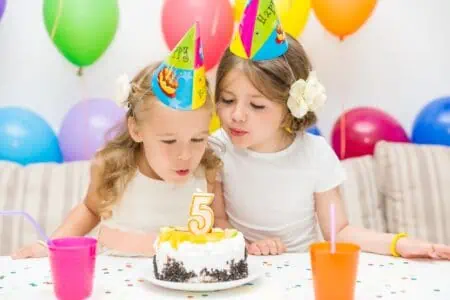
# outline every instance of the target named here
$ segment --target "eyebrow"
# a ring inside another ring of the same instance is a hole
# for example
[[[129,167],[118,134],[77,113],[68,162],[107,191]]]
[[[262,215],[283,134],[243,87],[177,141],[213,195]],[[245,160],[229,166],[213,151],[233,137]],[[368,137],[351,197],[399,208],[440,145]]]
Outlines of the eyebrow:
[[[165,133],[163,134],[157,134],[158,137],[170,137],[168,136],[172,137],[177,135],[174,133]],[[207,130],[205,130],[201,132],[196,134],[197,135],[205,134],[208,135],[209,133],[209,131]]]
[[[250,94],[249,97],[252,98],[265,98],[265,96],[259,93],[257,94]],[[223,90],[222,93],[225,93],[230,94],[234,96],[236,95],[232,92],[228,90]]]
[[[226,93],[234,95],[234,93],[233,92],[226,89],[222,90],[222,93]]]

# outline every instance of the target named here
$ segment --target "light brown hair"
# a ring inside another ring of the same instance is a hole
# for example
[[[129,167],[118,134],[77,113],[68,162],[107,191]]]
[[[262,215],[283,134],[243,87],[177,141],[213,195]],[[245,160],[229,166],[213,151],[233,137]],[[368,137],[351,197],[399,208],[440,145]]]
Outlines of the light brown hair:
[[[143,69],[135,76],[131,82],[131,90],[125,104],[128,108],[124,121],[120,126],[120,130],[113,140],[108,142],[104,148],[97,153],[97,157],[100,161],[102,166],[102,171],[98,187],[97,192],[101,199],[99,210],[100,216],[108,218],[111,214],[111,209],[119,200],[123,194],[127,185],[136,173],[138,156],[142,146],[141,144],[134,141],[129,132],[127,124],[129,118],[133,118],[138,125],[142,120],[141,113],[149,108],[149,104],[156,99],[151,87],[151,77],[161,62],[158,62]],[[220,159],[216,156],[211,148],[208,146],[199,164],[205,167],[208,182],[215,177],[216,173],[222,165]],[[212,111],[214,106],[208,87],[207,81],[207,98],[204,107]]]
[[[228,48],[219,64],[216,77],[215,98],[216,103],[220,101],[220,94],[224,79],[230,71],[237,67],[241,67],[243,71],[254,86],[259,92],[267,98],[278,103],[282,103],[285,107],[287,112],[283,122],[282,127],[286,128],[289,132],[301,132],[305,130],[316,123],[317,119],[315,112],[309,112],[301,118],[294,117],[289,111],[287,107],[287,102],[291,85],[297,80],[302,79],[306,80],[312,68],[310,61],[302,45],[294,38],[286,33],[286,37],[289,47],[285,54],[275,59],[256,61],[241,58],[231,53]]]

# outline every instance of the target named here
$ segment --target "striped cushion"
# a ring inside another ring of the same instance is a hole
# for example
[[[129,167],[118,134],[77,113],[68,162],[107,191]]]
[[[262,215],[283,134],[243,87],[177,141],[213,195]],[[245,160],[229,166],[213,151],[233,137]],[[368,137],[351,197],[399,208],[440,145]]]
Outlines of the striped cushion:
[[[89,162],[78,162],[59,164],[48,163],[44,164],[34,164],[24,167],[10,162],[0,161],[0,210],[22,210],[27,212],[40,223],[49,235],[58,227],[71,208],[81,201],[86,193],[89,179]],[[40,238],[32,226],[23,217],[0,216],[0,255],[8,255],[14,250],[21,246],[31,243]]]
[[[347,214],[350,224],[356,226],[383,232],[387,231],[386,229],[381,195],[377,188],[375,176],[375,165],[372,156],[361,156],[363,157],[350,158],[342,161],[346,171],[348,180],[341,186],[340,192],[346,207]]]
[[[340,187],[340,191],[346,210],[349,223],[354,226],[361,227],[378,231],[385,233],[386,229],[381,196],[376,185],[375,174],[375,165],[372,156],[362,156],[364,157],[351,158],[341,161],[346,171],[347,179]],[[319,228],[317,228],[319,240],[324,240]]]
[[[415,237],[433,242],[450,244],[450,197],[450,147],[399,143],[379,142],[375,150],[375,158],[377,162],[377,178],[381,191],[385,198],[388,231],[396,233],[405,231]]]

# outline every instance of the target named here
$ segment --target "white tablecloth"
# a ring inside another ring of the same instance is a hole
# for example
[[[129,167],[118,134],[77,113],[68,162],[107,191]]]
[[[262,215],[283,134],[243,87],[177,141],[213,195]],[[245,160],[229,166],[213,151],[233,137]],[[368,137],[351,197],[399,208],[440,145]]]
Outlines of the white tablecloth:
[[[291,299],[314,300],[309,255],[303,254],[287,254],[279,256],[251,257],[260,261],[264,268],[265,274],[259,279],[250,284],[229,290],[205,293],[174,291],[155,286],[144,280],[152,260],[98,256],[97,261],[94,291],[91,299],[251,299]],[[435,299],[450,300],[450,263],[445,261],[409,261],[388,257],[362,253],[359,266],[356,293],[356,300],[387,299],[392,300],[409,299],[422,299],[431,300]],[[12,261],[9,257],[0,257],[0,299],[54,299],[48,259],[33,259]]]

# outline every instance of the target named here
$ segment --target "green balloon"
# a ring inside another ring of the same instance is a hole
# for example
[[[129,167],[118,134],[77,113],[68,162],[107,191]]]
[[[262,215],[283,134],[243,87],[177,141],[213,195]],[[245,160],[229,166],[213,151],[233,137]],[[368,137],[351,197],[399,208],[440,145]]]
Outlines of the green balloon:
[[[103,53],[112,41],[117,30],[119,15],[119,10],[117,0],[44,0],[43,12],[46,29],[50,36],[54,33],[53,42],[64,56],[72,63],[78,66],[82,67],[90,65],[96,61]]]

